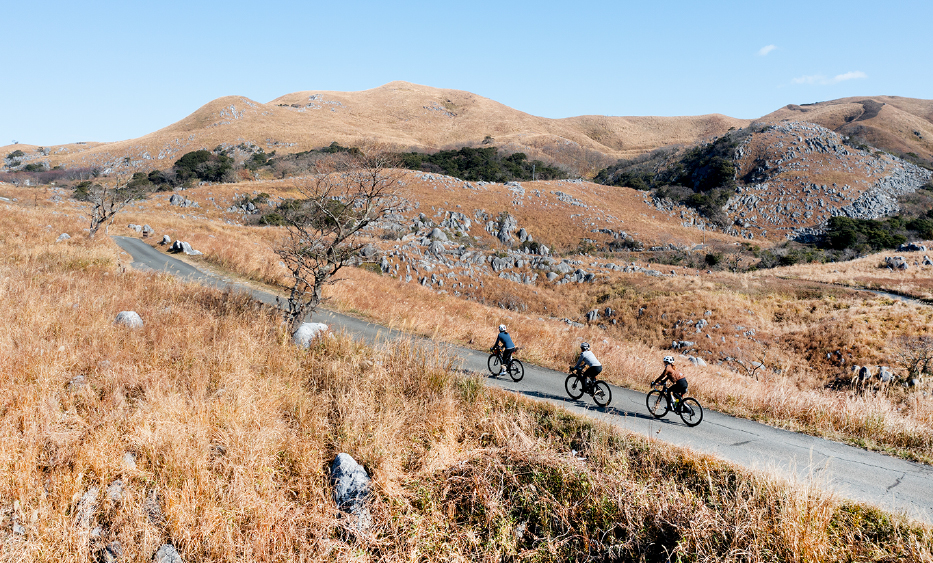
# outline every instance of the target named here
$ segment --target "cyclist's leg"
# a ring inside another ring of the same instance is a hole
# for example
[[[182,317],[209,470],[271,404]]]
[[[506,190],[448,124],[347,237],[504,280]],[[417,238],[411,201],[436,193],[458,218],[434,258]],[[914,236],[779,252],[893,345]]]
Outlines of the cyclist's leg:
[[[676,404],[678,408],[687,390],[687,382],[686,378],[682,378],[672,385],[670,389],[671,394],[676,398]]]
[[[506,373],[510,363],[512,359],[511,356],[515,349],[504,349],[501,354],[501,358],[500,373],[502,374]]]
[[[590,366],[584,371],[585,381],[588,389],[593,389],[595,385],[596,381],[596,377],[602,370],[602,366]]]

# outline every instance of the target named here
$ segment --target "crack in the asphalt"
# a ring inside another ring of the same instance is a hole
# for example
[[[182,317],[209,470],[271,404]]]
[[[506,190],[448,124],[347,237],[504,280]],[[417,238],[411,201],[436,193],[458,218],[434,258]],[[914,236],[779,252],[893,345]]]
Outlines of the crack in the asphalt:
[[[904,473],[900,478],[899,476],[891,486],[887,487],[887,490],[890,491],[896,487],[898,487],[901,483],[904,477],[906,477],[906,473]]]

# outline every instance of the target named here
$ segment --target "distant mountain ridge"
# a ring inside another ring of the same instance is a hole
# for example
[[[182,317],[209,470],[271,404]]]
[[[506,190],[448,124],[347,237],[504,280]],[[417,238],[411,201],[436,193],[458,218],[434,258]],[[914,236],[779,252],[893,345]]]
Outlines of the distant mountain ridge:
[[[44,160],[53,165],[110,167],[165,168],[186,152],[249,142],[267,151],[296,152],[325,146],[335,141],[348,146],[371,140],[405,150],[427,151],[493,142],[496,146],[578,169],[582,175],[592,172],[620,158],[634,156],[667,144],[688,144],[723,134],[731,127],[745,127],[750,121],[719,115],[687,117],[627,117],[585,116],[555,119],[533,116],[469,92],[428,87],[402,82],[393,82],[374,89],[357,92],[305,91],[285,95],[265,104],[236,95],[213,100],[180,121],[137,139],[105,143],[74,144],[47,147],[49,154],[32,156],[37,147],[22,145],[1,148],[5,155],[16,148],[28,153],[27,160]]]

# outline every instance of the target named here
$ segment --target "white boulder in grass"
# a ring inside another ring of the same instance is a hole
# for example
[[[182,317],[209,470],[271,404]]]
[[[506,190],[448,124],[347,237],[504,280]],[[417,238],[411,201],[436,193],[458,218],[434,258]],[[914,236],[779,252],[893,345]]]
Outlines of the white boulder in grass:
[[[142,328],[144,324],[142,319],[139,314],[134,311],[121,311],[116,315],[115,324],[125,326],[129,328]]]
[[[328,325],[321,323],[303,323],[295,333],[293,336],[293,343],[297,346],[304,348],[308,348],[313,340],[324,335],[328,329]]]

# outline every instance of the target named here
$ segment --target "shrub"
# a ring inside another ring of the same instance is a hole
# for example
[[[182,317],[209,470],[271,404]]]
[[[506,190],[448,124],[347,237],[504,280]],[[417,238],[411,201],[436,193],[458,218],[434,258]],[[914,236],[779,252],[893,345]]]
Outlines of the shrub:
[[[559,168],[537,160],[529,161],[525,153],[517,152],[504,157],[496,147],[477,148],[463,147],[456,150],[448,150],[430,154],[411,152],[397,155],[403,166],[409,169],[440,173],[469,181],[480,181],[501,182],[536,179],[545,180],[567,178],[568,174]]]
[[[216,182],[222,182],[228,180],[233,170],[233,159],[225,154],[216,154],[206,150],[198,150],[183,155],[173,166],[173,170],[177,178],[183,182],[193,179]]]

